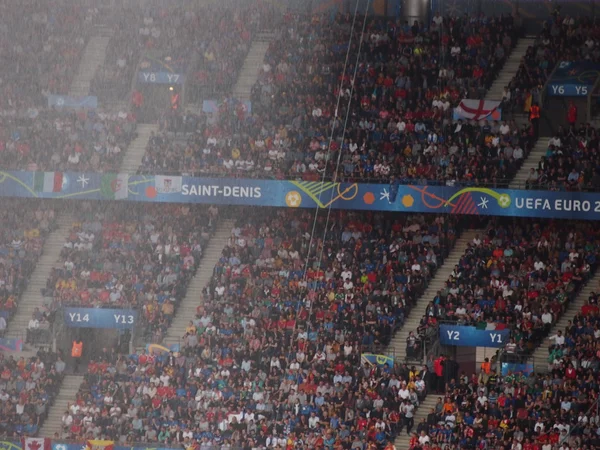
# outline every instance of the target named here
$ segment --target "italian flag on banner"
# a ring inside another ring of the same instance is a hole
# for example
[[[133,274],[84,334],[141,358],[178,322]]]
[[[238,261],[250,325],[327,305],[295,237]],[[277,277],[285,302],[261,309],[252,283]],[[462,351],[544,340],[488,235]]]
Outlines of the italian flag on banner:
[[[62,190],[64,177],[62,172],[35,172],[34,177],[34,191],[39,192],[61,192]]]

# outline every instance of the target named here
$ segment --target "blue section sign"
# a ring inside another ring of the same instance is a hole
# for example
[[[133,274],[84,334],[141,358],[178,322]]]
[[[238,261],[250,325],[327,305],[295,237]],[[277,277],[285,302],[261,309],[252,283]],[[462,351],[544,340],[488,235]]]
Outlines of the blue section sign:
[[[160,72],[140,71],[138,74],[138,82],[142,83],[157,84],[168,84],[172,85],[177,84],[185,84],[185,75],[183,74],[174,73],[161,71]]]
[[[547,94],[551,96],[566,96],[570,97],[577,96],[586,96],[590,93],[592,88],[600,75],[600,64],[589,61],[579,61],[575,62],[565,61],[561,61],[552,76],[548,83],[547,90]]]
[[[440,338],[441,345],[476,347],[488,347],[497,348],[504,347],[509,337],[509,330],[480,330],[472,326],[451,325],[441,324],[439,328]]]
[[[93,328],[128,329],[135,327],[137,320],[137,311],[124,309],[81,308],[66,307],[63,315],[66,326],[70,327]]]
[[[104,173],[0,171],[0,197],[135,201],[157,203],[183,203],[301,208],[329,208],[338,209],[400,212],[572,219],[583,220],[600,220],[600,193],[498,189],[475,187],[386,184],[321,182],[288,180],[270,180],[219,178],[202,178],[185,176],[137,175]]]
[[[98,106],[98,100],[96,96],[91,96],[75,97],[63,95],[48,95],[48,106],[50,107],[70,109],[96,109]]]

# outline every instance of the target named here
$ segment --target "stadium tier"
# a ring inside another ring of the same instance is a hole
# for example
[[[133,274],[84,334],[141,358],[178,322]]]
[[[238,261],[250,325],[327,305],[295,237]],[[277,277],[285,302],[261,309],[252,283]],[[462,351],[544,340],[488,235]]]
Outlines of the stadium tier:
[[[161,342],[180,300],[184,297],[188,283],[198,267],[203,248],[210,235],[217,213],[216,208],[192,208],[185,206],[136,207],[115,203],[98,209],[89,204],[83,204],[75,216],[71,231],[61,253],[61,259],[50,274],[43,295],[45,299],[45,309],[52,318],[62,307],[71,306],[92,308],[135,309],[144,317],[140,321],[144,338],[148,341]]]
[[[567,92],[600,85],[600,26],[594,17],[575,19],[555,7],[530,48],[517,46],[523,30],[519,4],[513,14],[491,14],[480,0],[475,14],[448,12],[471,0],[460,0],[413,21],[397,0],[362,5],[349,2],[231,2],[204,4],[130,1],[77,5],[70,0],[26,0],[18,5],[0,4],[0,168],[0,195],[37,198],[0,198],[0,444],[8,450],[308,450],[592,450],[600,447],[598,319],[597,267],[600,236],[594,221],[557,220],[568,217],[598,218],[600,199],[583,191],[600,190],[597,124],[583,123],[582,99],[563,102],[567,126],[548,126],[550,111],[537,118],[533,108],[551,89],[557,72],[571,81]],[[514,74],[499,103],[486,98],[494,80],[501,82]],[[502,189],[528,171],[536,160],[523,189],[567,192],[560,194]],[[586,117],[591,116],[593,96],[588,96]]]
[[[455,241],[457,224],[440,217],[407,216],[397,217],[337,212],[322,242],[311,240],[312,214],[281,211],[250,211],[233,228],[229,245],[224,249],[201,304],[187,326],[179,355],[169,354],[162,358],[144,353],[126,357],[101,356],[92,362],[76,400],[63,417],[65,437],[104,436],[114,439],[189,445],[194,439],[206,445],[230,444],[237,447],[246,439],[267,441],[268,447],[291,436],[319,446],[328,440],[358,441],[383,447],[400,431],[400,410],[413,410],[425,392],[424,382],[404,367],[389,365],[378,368],[361,364],[361,354],[385,347]],[[318,219],[317,232],[325,233],[325,216]]]

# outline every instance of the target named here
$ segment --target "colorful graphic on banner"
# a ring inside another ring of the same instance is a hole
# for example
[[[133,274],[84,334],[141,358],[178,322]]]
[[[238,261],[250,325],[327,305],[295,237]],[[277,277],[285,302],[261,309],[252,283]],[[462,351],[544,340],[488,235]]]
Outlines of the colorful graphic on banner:
[[[600,76],[600,64],[589,61],[579,61],[575,62],[565,61],[561,61],[549,81],[547,87],[547,94],[551,96],[586,96],[591,93],[592,88]]]
[[[159,202],[281,207],[298,208],[324,208],[404,212],[574,219],[585,220],[600,220],[600,193],[542,191],[418,185],[316,182],[217,178],[200,178],[184,176],[157,176],[68,172],[0,172],[0,197],[8,197]]]
[[[508,342],[509,334],[509,330],[480,330],[472,326],[451,325],[441,324],[439,328],[440,338],[440,343],[443,345],[460,346],[501,348]]]
[[[48,95],[48,106],[50,107],[70,109],[96,109],[98,106],[98,100],[96,96],[91,96],[75,97],[63,95]]]
[[[137,311],[125,309],[80,308],[74,308],[66,307],[63,312],[64,322],[67,327],[99,328],[120,329],[125,329],[134,328],[137,322]]]
[[[383,367],[387,364],[390,368],[394,366],[394,358],[389,356],[378,354],[363,353],[361,356],[361,363],[366,364],[373,366],[375,365]]]

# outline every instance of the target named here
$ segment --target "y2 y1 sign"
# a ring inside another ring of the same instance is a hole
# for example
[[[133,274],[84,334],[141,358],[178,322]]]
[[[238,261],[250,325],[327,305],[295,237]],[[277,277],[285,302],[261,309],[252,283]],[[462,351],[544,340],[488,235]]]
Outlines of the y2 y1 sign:
[[[471,326],[449,325],[440,325],[440,342],[444,345],[464,346],[475,347],[493,347],[497,348],[502,347],[507,343],[509,332],[508,330],[479,330]]]

